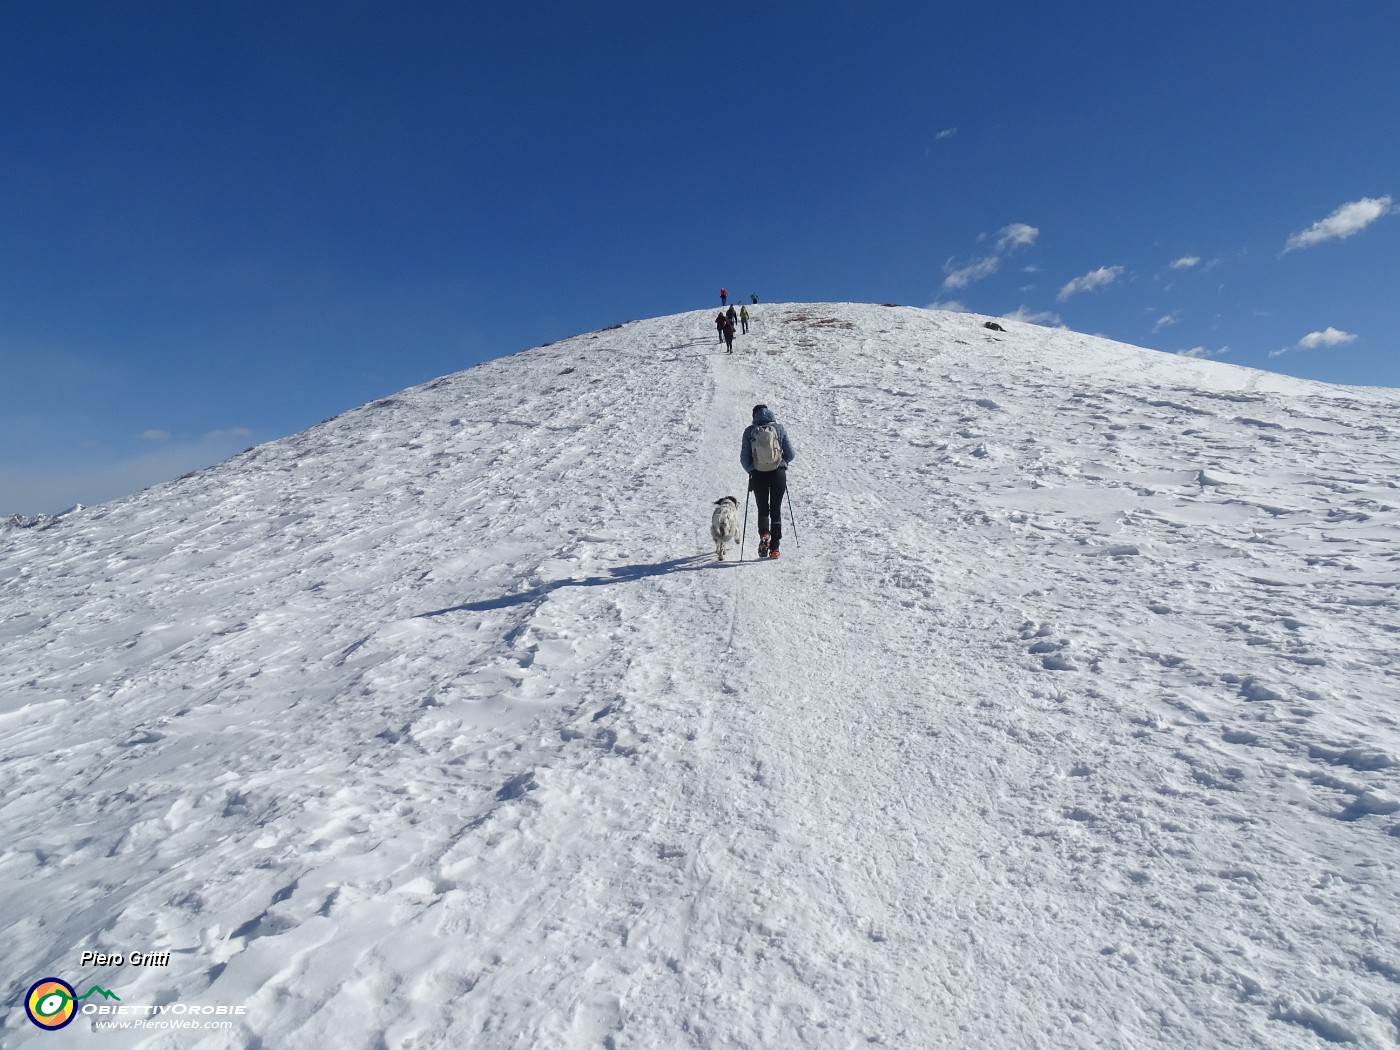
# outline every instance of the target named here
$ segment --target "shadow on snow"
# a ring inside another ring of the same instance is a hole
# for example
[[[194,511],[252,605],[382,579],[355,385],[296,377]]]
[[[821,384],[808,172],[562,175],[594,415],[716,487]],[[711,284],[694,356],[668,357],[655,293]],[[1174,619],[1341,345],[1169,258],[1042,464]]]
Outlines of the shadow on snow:
[[[435,617],[460,612],[480,612],[500,609],[535,601],[559,589],[566,587],[592,587],[631,582],[649,577],[702,569],[716,563],[713,556],[694,555],[657,563],[622,566],[609,569],[607,575],[553,581],[522,592],[417,614],[415,618]]]

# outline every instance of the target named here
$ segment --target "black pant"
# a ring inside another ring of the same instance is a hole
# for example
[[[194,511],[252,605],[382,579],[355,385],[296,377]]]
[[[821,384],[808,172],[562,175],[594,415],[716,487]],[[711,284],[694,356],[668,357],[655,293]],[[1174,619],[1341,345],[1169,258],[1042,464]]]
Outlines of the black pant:
[[[786,492],[786,469],[779,468],[772,471],[754,471],[752,475],[754,493],[758,516],[758,529],[760,534],[770,534],[770,548],[777,549],[780,543],[782,532],[781,505]]]

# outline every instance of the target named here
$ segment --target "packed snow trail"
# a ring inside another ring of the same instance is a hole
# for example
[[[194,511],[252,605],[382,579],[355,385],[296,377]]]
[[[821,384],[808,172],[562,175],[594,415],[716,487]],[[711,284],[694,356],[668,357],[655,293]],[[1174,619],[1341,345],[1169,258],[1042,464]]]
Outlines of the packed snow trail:
[[[125,1002],[246,1004],[236,1028],[177,1045],[385,1047],[1318,1046],[1320,1041],[1389,1046],[1400,1033],[1396,943],[1400,729],[1393,705],[1400,394],[1318,386],[1018,324],[993,337],[972,317],[864,305],[762,306],[731,357],[718,351],[707,311],[631,324],[501,360],[386,399],[201,474],[34,532],[5,532],[0,662],[4,692],[0,952],[15,995],[44,974],[111,981]],[[737,442],[756,401],[771,405],[798,445],[791,477],[800,530],[777,563],[715,563],[706,532],[711,499],[744,494]],[[80,971],[79,950],[171,950],[166,970]],[[13,1005],[3,1023],[6,1044],[48,1040]],[[111,1046],[173,1046],[169,1032],[103,1032]]]

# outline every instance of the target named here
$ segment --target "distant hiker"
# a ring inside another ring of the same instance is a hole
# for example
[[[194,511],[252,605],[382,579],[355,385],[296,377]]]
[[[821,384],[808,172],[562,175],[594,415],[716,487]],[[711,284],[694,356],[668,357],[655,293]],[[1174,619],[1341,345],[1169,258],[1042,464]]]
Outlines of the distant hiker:
[[[726,305],[727,301],[727,289],[721,287],[720,292],[721,304],[722,306]]]
[[[746,305],[740,308],[739,317],[741,328],[741,333],[746,334],[748,333],[749,316]]]
[[[726,345],[726,353],[732,353],[732,347],[735,334],[735,328],[732,320],[727,316],[721,315],[723,320],[721,331],[722,337]]]
[[[737,323],[738,319],[738,315],[733,305],[730,304],[725,314],[732,328]]]
[[[751,293],[751,302],[754,306],[758,304],[758,298],[756,293]]]
[[[781,505],[787,489],[786,469],[795,456],[785,428],[766,405],[758,404],[752,410],[752,424],[745,429],[741,445],[740,463],[749,475],[749,488],[754,494],[758,515],[758,527],[760,535],[758,558],[778,558],[782,532]]]
[[[724,342],[724,330],[727,320],[723,311],[717,314],[714,324],[717,330],[717,337],[720,342]]]

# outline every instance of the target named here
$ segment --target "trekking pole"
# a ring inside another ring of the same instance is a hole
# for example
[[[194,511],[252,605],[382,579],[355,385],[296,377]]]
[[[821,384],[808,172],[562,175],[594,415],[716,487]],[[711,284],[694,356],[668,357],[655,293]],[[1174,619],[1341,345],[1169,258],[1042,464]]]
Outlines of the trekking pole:
[[[795,513],[791,487],[789,482],[786,493],[789,510],[789,515],[793,528],[794,541],[800,548],[800,540]]]
[[[744,543],[746,538],[747,518],[751,492],[751,487],[749,491],[746,495],[746,499],[743,529],[741,536],[741,543],[739,559],[740,563],[744,558]]]

